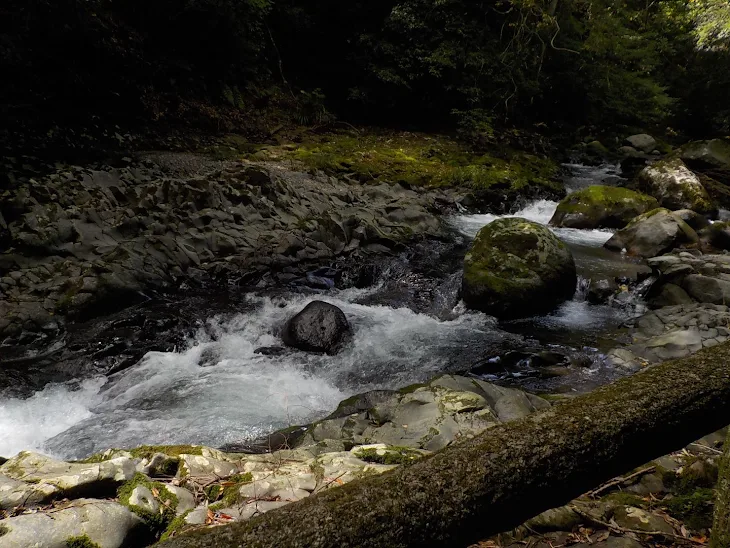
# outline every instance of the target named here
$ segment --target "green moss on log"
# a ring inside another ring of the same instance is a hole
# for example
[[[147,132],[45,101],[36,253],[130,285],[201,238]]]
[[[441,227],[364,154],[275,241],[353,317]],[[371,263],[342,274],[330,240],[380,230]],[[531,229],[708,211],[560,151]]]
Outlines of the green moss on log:
[[[590,393],[515,422],[495,426],[473,439],[447,448],[406,467],[331,489],[245,522],[182,535],[163,545],[169,548],[279,547],[314,546],[321,548],[365,545],[375,548],[457,545],[466,545],[516,526],[547,509],[564,505],[589,489],[653,459],[680,448],[703,435],[723,427],[730,412],[730,344],[722,344],[685,359],[660,364]]]

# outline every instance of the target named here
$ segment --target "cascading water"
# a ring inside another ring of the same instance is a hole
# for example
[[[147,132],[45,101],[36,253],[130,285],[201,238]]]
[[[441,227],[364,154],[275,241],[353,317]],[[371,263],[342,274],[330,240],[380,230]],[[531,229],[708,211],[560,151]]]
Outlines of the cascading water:
[[[433,264],[445,261],[444,254],[425,257],[419,267],[407,254],[393,260],[376,285],[364,290],[328,291],[315,295],[294,290],[271,294],[249,295],[243,312],[212,317],[179,349],[168,352],[150,352],[133,367],[107,377],[99,376],[71,383],[51,384],[26,399],[8,397],[0,401],[0,455],[10,456],[22,449],[36,449],[64,458],[79,458],[110,447],[127,447],[150,443],[201,443],[214,446],[258,437],[274,429],[317,419],[331,412],[341,400],[353,394],[376,388],[396,388],[426,379],[444,371],[467,371],[482,359],[529,344],[543,344],[530,338],[563,343],[563,338],[582,352],[582,333],[592,340],[603,330],[617,325],[632,313],[624,307],[595,306],[578,297],[550,315],[501,326],[491,317],[465,310],[458,304],[459,268],[463,247],[456,246],[456,260],[448,260],[439,273]],[[336,356],[315,355],[280,348],[278,332],[285,321],[315,297],[340,306],[352,323],[355,335],[352,344]],[[610,232],[559,229],[555,232],[572,247],[582,279],[631,274],[636,264],[601,249]],[[460,215],[450,219],[460,240],[472,238],[480,228],[498,217],[490,215]],[[612,167],[582,168],[568,182],[571,189],[599,182],[612,173]],[[539,200],[514,215],[548,224],[558,204]],[[581,378],[595,377],[598,366],[580,371]]]

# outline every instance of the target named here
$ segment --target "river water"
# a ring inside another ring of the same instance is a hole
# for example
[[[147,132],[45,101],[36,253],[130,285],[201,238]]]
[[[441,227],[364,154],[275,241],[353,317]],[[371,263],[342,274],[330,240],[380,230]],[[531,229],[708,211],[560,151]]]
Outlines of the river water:
[[[469,240],[496,216],[464,214],[449,220],[454,229],[454,243],[422,252],[418,261],[413,253],[396,257],[371,286],[361,289],[333,290],[316,294],[284,288],[276,293],[246,295],[237,313],[212,314],[173,351],[147,353],[137,364],[112,375],[94,375],[71,382],[49,384],[26,398],[7,396],[0,399],[0,455],[9,456],[28,448],[64,458],[80,458],[109,447],[131,447],[144,444],[199,443],[214,446],[258,437],[278,428],[313,421],[331,412],[341,400],[355,393],[377,388],[395,388],[421,381],[445,371],[460,372],[472,370],[485,378],[520,384],[538,390],[581,390],[609,381],[618,374],[603,366],[601,352],[611,345],[603,338],[641,308],[639,300],[622,307],[588,305],[583,290],[551,315],[503,324],[484,314],[467,311],[458,300],[460,273],[457,261]],[[316,297],[341,307],[352,324],[355,336],[351,345],[334,357],[280,349],[278,333],[285,321]],[[601,248],[612,234],[605,231],[559,229],[555,232],[572,248],[585,289],[586,280],[634,274],[641,266]],[[513,363],[505,370],[501,356],[523,349],[558,349],[568,355],[588,356],[587,366],[567,368],[564,376],[531,375]],[[616,175],[613,165],[594,168],[575,166],[567,184],[569,191]],[[555,209],[556,202],[538,201],[515,214],[547,225]],[[446,265],[434,270],[423,266],[431,262]]]

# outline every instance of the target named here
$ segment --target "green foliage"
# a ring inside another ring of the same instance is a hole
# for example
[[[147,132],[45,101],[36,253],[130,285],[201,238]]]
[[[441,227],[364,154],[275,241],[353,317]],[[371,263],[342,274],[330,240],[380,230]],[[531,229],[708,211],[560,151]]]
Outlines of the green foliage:
[[[334,116],[329,112],[325,106],[325,96],[319,88],[308,92],[301,89],[297,104],[297,112],[295,116],[297,122],[303,125],[323,124],[334,120]]]
[[[92,541],[86,534],[82,536],[71,537],[66,540],[66,548],[102,548],[99,544]]]

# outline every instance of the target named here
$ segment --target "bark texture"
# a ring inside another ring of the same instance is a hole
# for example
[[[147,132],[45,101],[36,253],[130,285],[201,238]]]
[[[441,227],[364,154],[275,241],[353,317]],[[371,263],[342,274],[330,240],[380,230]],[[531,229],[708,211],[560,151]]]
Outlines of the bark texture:
[[[596,485],[656,457],[663,455],[727,424],[730,410],[730,343],[700,352],[689,358],[661,364],[523,420],[494,427],[473,440],[444,449],[429,458],[378,477],[372,477],[336,488],[243,523],[186,534],[163,544],[166,548],[243,547],[298,547],[302,548],[460,546],[511,528],[547,509],[562,505]]]
[[[714,517],[710,548],[730,548],[730,429],[724,445],[724,450],[720,465],[718,477],[717,492],[715,504]]]

